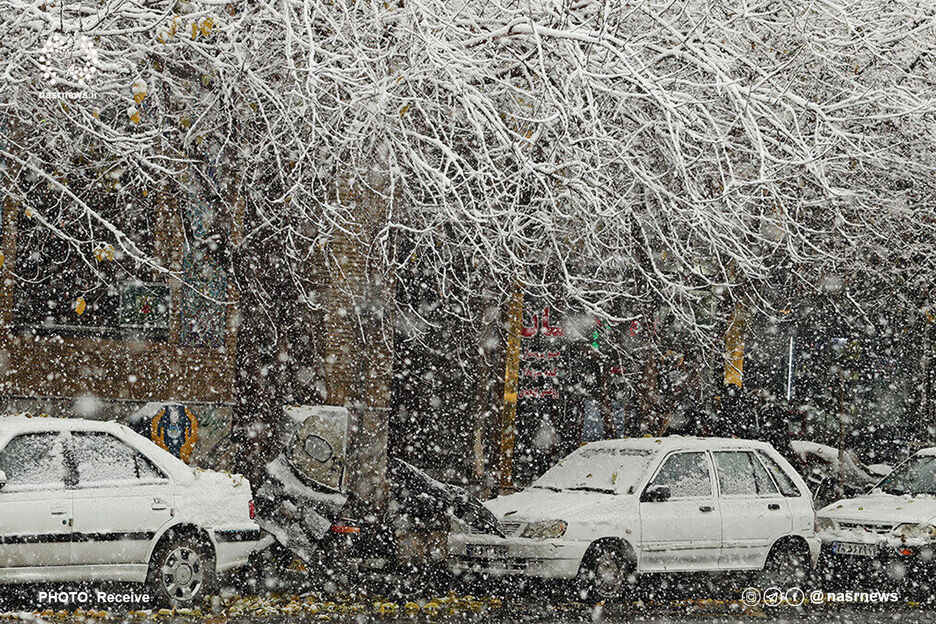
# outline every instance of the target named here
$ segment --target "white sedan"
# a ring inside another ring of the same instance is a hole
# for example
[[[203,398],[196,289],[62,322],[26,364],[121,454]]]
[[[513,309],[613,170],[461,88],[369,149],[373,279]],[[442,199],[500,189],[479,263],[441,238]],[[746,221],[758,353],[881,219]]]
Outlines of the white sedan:
[[[67,418],[1,416],[0,427],[0,583],[96,581],[147,582],[154,593],[153,602],[186,607],[204,599],[214,588],[218,573],[246,564],[249,554],[262,545],[260,528],[255,522],[249,482],[240,476],[194,469],[130,429],[116,423]]]
[[[765,570],[790,583],[815,564],[821,545],[815,533],[815,514],[807,484],[768,443],[736,439],[672,437],[610,440],[590,443],[574,451],[523,491],[486,502],[487,507],[498,517],[503,537],[470,532],[453,532],[449,538],[449,567],[455,575],[470,573],[525,575],[544,578],[577,579],[586,598],[599,600],[616,597],[642,572],[670,572]]]

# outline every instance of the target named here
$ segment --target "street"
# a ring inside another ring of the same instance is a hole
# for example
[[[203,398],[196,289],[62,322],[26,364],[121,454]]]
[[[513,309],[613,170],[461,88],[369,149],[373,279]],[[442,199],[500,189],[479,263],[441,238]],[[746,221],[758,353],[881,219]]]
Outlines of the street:
[[[326,621],[364,623],[393,621],[446,622],[493,622],[535,624],[585,622],[641,622],[664,624],[701,621],[722,624],[757,621],[768,618],[773,622],[859,622],[867,624],[914,624],[932,621],[933,610],[910,604],[901,604],[885,608],[858,606],[839,607],[819,606],[795,608],[749,609],[737,602],[715,601],[688,601],[648,604],[636,603],[590,607],[578,604],[540,605],[523,603],[494,606],[479,600],[473,607],[467,600],[442,598],[426,602],[408,603],[376,602],[372,604],[324,602],[319,608],[303,600],[245,599],[216,614],[202,614],[192,611],[174,613],[166,611],[128,613],[95,611],[8,612],[0,615],[0,620],[15,622],[175,622],[197,624],[231,624],[261,622],[295,622]]]
[[[303,623],[313,621],[352,622],[356,624],[393,621],[436,622],[491,622],[535,624],[585,622],[644,622],[662,624],[702,621],[712,623],[752,622],[767,618],[773,622],[859,622],[867,624],[913,624],[933,621],[933,607],[901,599],[889,602],[873,602],[857,603],[861,596],[856,593],[853,602],[832,605],[831,600],[817,604],[807,600],[797,607],[786,604],[748,606],[749,596],[734,600],[726,595],[708,599],[681,598],[678,591],[670,593],[668,598],[652,599],[641,589],[642,599],[603,603],[593,606],[571,601],[567,595],[550,594],[538,586],[503,588],[495,595],[448,594],[409,600],[341,594],[326,596],[311,592],[303,594],[284,593],[261,596],[236,596],[229,593],[220,598],[215,598],[208,609],[148,610],[103,609],[100,605],[50,605],[44,609],[35,609],[35,601],[39,591],[80,592],[82,588],[23,586],[16,592],[5,592],[0,599],[0,621],[21,622],[176,622],[190,624],[231,624],[259,622],[278,622]],[[115,591],[131,590],[116,585]],[[880,596],[864,594],[865,600]]]

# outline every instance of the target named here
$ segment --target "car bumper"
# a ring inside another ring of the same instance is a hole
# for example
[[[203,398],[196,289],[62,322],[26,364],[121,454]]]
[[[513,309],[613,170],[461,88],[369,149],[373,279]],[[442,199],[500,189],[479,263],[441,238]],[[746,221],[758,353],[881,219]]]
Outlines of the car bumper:
[[[805,538],[810,550],[810,562],[812,567],[815,568],[818,564],[822,549],[822,542],[820,538],[816,536]]]
[[[213,536],[215,544],[217,572],[224,572],[247,564],[252,553],[270,546],[274,540],[272,536],[257,528],[241,529],[215,530]]]
[[[835,577],[852,580],[883,574],[893,580],[901,580],[921,574],[931,575],[936,569],[936,544],[903,544],[892,540],[875,543],[848,540],[848,536],[840,536],[834,539],[822,539],[819,568],[832,572]],[[863,544],[862,554],[842,554],[840,543],[853,544]]]
[[[448,565],[450,572],[456,575],[478,573],[493,576],[519,575],[543,578],[571,579],[576,577],[589,543],[583,541],[561,540],[535,540],[516,537],[504,538],[493,536],[452,533],[448,539]]]

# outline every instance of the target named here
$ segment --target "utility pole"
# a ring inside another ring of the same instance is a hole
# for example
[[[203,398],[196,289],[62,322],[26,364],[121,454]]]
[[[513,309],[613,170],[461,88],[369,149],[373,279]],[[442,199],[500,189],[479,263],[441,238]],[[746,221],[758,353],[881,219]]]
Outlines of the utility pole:
[[[508,309],[508,333],[505,360],[505,378],[501,433],[499,489],[501,494],[508,493],[513,490],[513,456],[516,434],[517,405],[519,386],[519,374],[523,305],[523,293],[518,282],[511,297]]]
[[[921,356],[921,366],[919,417],[920,429],[917,440],[924,446],[930,446],[933,440],[933,433],[934,425],[931,421],[931,410],[930,402],[931,382],[930,369],[931,329],[935,318],[932,311],[927,310],[923,318]]]

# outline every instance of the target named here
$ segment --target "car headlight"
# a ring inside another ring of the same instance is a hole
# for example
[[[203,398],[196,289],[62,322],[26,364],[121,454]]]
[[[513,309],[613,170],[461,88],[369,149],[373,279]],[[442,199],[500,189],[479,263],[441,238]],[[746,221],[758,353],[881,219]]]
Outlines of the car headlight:
[[[818,517],[816,521],[816,532],[826,531],[830,531],[835,529],[835,524],[832,519],[825,517]]]
[[[549,520],[529,523],[525,528],[521,534],[521,538],[542,539],[548,539],[561,537],[565,532],[568,526],[566,522],[562,520]]]
[[[926,538],[931,539],[936,538],[936,526],[929,524],[904,523],[897,526],[892,530],[892,534],[898,537],[905,538]]]

